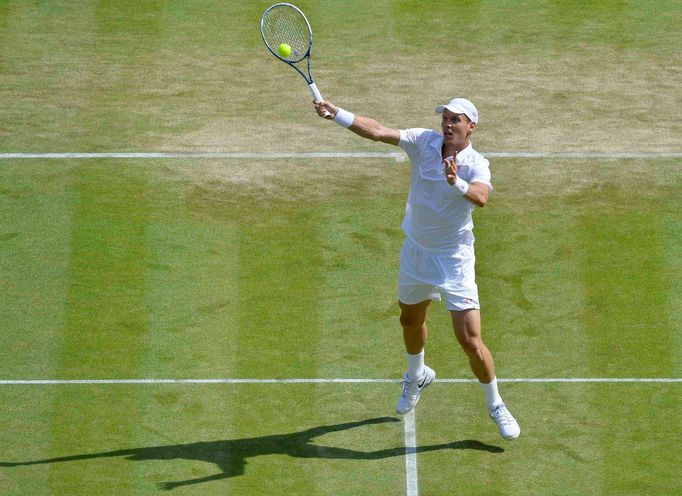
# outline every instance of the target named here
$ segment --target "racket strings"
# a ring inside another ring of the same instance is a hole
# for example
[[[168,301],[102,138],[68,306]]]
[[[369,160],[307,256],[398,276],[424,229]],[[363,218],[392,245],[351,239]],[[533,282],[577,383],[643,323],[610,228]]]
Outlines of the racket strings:
[[[302,60],[307,54],[310,48],[310,42],[311,34],[308,24],[303,16],[295,9],[283,6],[281,7],[272,9],[263,17],[262,28],[263,37],[269,48],[276,53],[280,44],[285,43],[291,46],[291,54],[287,57],[280,57],[290,62],[294,62]]]

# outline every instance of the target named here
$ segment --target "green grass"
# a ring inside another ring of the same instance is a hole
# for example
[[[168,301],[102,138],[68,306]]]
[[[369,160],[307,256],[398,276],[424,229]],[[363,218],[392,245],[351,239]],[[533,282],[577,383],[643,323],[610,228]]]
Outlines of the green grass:
[[[93,161],[57,169],[28,161],[2,167],[3,184],[15,184],[4,192],[3,212],[22,212],[28,219],[51,211],[51,226],[67,226],[71,236],[54,236],[50,248],[11,259],[17,287],[5,293],[5,307],[30,318],[7,317],[2,348],[15,350],[2,364],[2,378],[253,377],[396,377],[403,368],[394,292],[398,229],[405,177],[398,174],[383,182],[386,193],[371,190],[388,165],[365,160],[352,174],[320,180],[316,164],[293,161],[284,165],[290,172],[236,191],[215,179],[188,181],[203,164],[131,163]],[[502,377],[679,377],[679,316],[671,305],[679,279],[674,251],[679,205],[659,206],[659,197],[673,199],[682,175],[674,163],[662,161],[647,169],[654,187],[631,204],[629,193],[638,181],[619,176],[619,163],[496,161],[496,190],[489,207],[477,212],[479,269],[486,337]],[[122,493],[154,493],[159,483],[211,476],[238,463],[222,460],[219,448],[194,443],[283,435],[313,427],[382,417],[390,412],[398,390],[396,385],[139,386],[6,386],[3,440],[3,461],[28,461],[67,456],[77,460],[2,469],[14,491],[24,494]],[[680,388],[676,385],[576,385],[503,385],[525,429],[520,442],[503,445],[483,415],[481,394],[471,385],[440,385],[420,403],[418,431],[419,446],[454,445],[419,454],[421,494],[437,494],[444,487],[485,494],[520,492],[525,486],[540,494],[579,494],[594,486],[603,494],[662,492],[679,479],[671,468],[679,448],[669,442],[679,433]],[[331,446],[365,452],[392,450],[384,459],[324,458],[330,455],[306,448],[304,462],[274,442],[283,453],[251,456],[243,475],[203,484],[202,494],[225,490],[269,494],[273,479],[290,491],[331,493],[336,486],[348,489],[344,494],[393,494],[402,488],[401,427],[365,426],[357,438],[338,435]],[[465,361],[455,346],[442,306],[432,312],[429,360],[442,377],[470,377]],[[17,234],[4,242],[6,254],[18,253],[37,236],[17,226]],[[55,307],[50,319],[31,318],[35,297],[30,288]],[[138,460],[119,455],[90,458],[84,455],[140,448],[152,450]],[[576,169],[591,180],[561,187]],[[557,464],[564,467],[557,479],[541,476]],[[163,460],[169,448],[180,452],[174,460]],[[598,215],[605,205],[619,206],[608,215]],[[630,299],[640,299],[647,309],[629,306]],[[246,441],[247,450],[257,450],[261,441]],[[62,268],[42,273],[41,263]],[[46,340],[44,350],[30,344]],[[642,221],[657,212],[657,222]]]
[[[381,159],[255,160],[184,159],[162,160],[2,160],[0,166],[0,379],[81,378],[399,378],[405,368],[395,295],[408,164]],[[474,145],[481,151],[682,151],[679,5],[674,2],[353,2],[301,2],[315,29],[314,73],[324,95],[347,108],[397,127],[436,125],[434,104],[458,94],[471,97],[482,111]],[[396,151],[355,137],[313,115],[307,88],[295,73],[266,54],[256,27],[267,2],[178,2],[2,2],[0,10],[0,153],[94,151]],[[159,494],[163,483],[224,476],[175,489],[175,494],[405,494],[403,423],[387,421],[399,393],[398,384],[85,385],[0,385],[0,493],[28,495]],[[682,377],[682,247],[682,164],[679,159],[496,159],[491,160],[495,190],[487,207],[476,211],[477,265],[485,339],[495,356],[499,377]],[[515,443],[502,442],[485,414],[482,395],[475,384],[436,384],[419,403],[417,429],[420,494],[675,494],[682,483],[678,472],[682,393],[679,384],[521,384],[500,386],[524,432]],[[471,377],[442,305],[432,306],[427,359],[441,377]],[[308,429],[319,435],[308,443]]]

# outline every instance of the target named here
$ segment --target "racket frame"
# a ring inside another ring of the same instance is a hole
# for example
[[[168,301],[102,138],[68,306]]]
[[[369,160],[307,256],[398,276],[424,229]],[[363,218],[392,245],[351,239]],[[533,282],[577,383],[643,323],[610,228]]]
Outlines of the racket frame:
[[[310,24],[306,16],[299,8],[292,4],[285,2],[281,2],[271,6],[266,9],[261,18],[260,30],[262,38],[268,50],[278,59],[284,62],[296,70],[307,82],[312,94],[317,101],[322,101],[323,99],[313,79],[311,69],[311,52],[313,44],[312,31]],[[274,50],[270,46],[265,37],[263,30],[264,21],[267,15],[273,8],[290,7],[297,11],[304,19],[308,28],[309,38],[308,48],[305,54],[299,59],[292,61],[287,60],[281,56]],[[307,58],[307,76],[296,64]]]

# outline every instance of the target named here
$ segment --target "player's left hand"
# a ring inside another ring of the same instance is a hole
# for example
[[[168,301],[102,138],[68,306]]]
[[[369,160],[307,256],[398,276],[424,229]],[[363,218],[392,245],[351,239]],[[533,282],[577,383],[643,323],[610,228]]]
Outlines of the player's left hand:
[[[450,185],[454,185],[456,181],[457,177],[457,171],[456,160],[454,156],[450,156],[444,159],[444,169],[447,180]]]

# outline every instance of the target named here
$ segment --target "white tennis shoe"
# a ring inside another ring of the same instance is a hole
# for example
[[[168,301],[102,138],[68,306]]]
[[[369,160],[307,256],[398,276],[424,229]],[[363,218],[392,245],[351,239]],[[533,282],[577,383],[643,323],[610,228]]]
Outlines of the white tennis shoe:
[[[406,372],[402,382],[403,387],[401,396],[396,406],[396,412],[401,415],[407,414],[409,412],[414,408],[419,400],[421,394],[424,389],[434,382],[436,375],[434,370],[427,366],[425,366],[425,371],[422,377],[417,380],[411,380]]]
[[[502,403],[489,412],[491,419],[494,421],[498,428],[501,436],[506,440],[511,440],[520,436],[520,427],[515,419],[509,411],[504,403]]]

